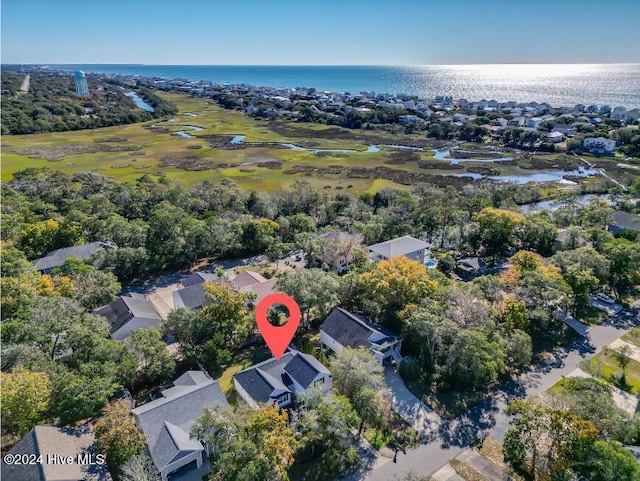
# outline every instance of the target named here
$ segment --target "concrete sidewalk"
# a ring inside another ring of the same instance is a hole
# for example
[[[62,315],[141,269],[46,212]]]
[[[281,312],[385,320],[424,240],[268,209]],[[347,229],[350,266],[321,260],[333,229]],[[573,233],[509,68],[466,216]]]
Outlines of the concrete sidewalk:
[[[467,464],[477,471],[486,478],[491,481],[507,481],[511,478],[503,471],[486,458],[481,455],[475,450],[470,448],[464,451],[455,458]]]
[[[387,387],[392,397],[392,408],[423,437],[438,429],[442,423],[442,418],[410,392],[397,372],[392,367],[387,367],[384,374]]]

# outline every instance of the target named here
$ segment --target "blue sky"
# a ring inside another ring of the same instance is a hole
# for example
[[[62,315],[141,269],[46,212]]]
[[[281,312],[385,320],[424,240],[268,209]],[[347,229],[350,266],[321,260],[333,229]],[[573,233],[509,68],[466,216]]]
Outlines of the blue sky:
[[[640,36],[636,33],[640,13],[640,0],[354,0],[187,0],[182,2],[162,0],[2,0],[2,63],[110,63],[244,65],[405,65],[507,63],[640,63]]]

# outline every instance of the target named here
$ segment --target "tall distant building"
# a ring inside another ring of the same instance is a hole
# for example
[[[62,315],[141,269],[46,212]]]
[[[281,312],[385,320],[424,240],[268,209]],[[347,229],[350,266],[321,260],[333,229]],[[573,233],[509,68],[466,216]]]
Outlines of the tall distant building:
[[[89,94],[89,91],[86,78],[84,72],[80,71],[76,71],[74,74],[74,79],[75,83],[76,91],[78,95],[85,95]]]

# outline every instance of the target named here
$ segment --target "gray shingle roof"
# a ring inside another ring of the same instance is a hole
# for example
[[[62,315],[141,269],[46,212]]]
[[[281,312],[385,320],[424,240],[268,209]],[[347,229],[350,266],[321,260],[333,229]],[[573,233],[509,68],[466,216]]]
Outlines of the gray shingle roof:
[[[293,379],[304,388],[306,389],[317,376],[319,373],[330,374],[327,368],[314,358],[305,354],[299,353],[291,359],[284,368],[285,372]]]
[[[38,271],[42,271],[62,266],[67,258],[73,258],[86,260],[98,250],[103,248],[116,247],[115,243],[96,242],[55,250],[47,253],[43,256],[33,261],[32,262]]]
[[[232,285],[237,289],[241,289],[258,284],[263,283],[269,281],[265,277],[260,274],[256,272],[250,271],[243,271],[231,280]]]
[[[228,406],[226,399],[217,381],[209,380],[205,374],[195,371],[186,373],[177,379],[172,388],[162,391],[162,397],[132,410],[142,430],[147,438],[150,453],[157,467],[161,470],[171,462],[184,456],[186,452],[200,451],[204,447],[196,440],[190,439],[190,430],[195,421],[203,414],[206,407],[218,404],[224,408]]]
[[[456,262],[457,267],[467,272],[477,271],[482,268],[486,267],[486,262],[481,259],[482,258],[476,257],[468,257],[460,259]]]
[[[62,428],[51,426],[37,426],[24,436],[9,452],[14,455],[25,454],[42,455],[43,464],[16,464],[8,465],[2,462],[1,475],[2,480],[31,481],[55,481],[112,480],[106,465],[81,465],[77,463],[69,464],[49,464],[47,456],[55,454],[62,456],[72,456],[75,460],[79,454],[96,456],[98,452],[95,445],[95,438],[87,425],[74,428]]]
[[[205,282],[211,282],[215,281],[218,277],[214,274],[201,272],[197,272],[190,275],[181,282],[181,283],[185,288],[201,284]]]
[[[330,371],[312,356],[302,353],[292,349],[285,353],[279,361],[273,358],[257,364],[234,375],[234,379],[238,382],[251,398],[258,403],[269,403],[271,399],[285,392],[291,392],[292,378],[305,388],[314,380],[318,373],[330,375]]]
[[[377,244],[369,246],[369,250],[382,256],[388,258],[399,255],[405,255],[428,247],[427,243],[408,235]]]
[[[611,224],[627,230],[632,230],[640,232],[640,216],[626,212],[621,211],[617,211],[613,213],[613,218]]]
[[[197,284],[175,291],[173,295],[174,297],[174,303],[176,307],[184,307],[190,309],[199,309],[206,305],[206,301],[207,295],[203,288],[202,282],[201,284]]]
[[[143,294],[135,293],[131,293],[127,295],[118,297],[115,301],[94,310],[93,312],[106,318],[111,326],[110,333],[113,334],[128,322],[135,317],[155,321],[158,323],[158,329],[160,326],[161,318]]]
[[[357,348],[362,347],[369,348],[371,345],[369,339],[372,334],[377,334],[384,338],[391,340],[398,339],[396,335],[390,331],[380,326],[378,326],[341,308],[334,308],[322,325],[320,329],[337,341],[344,347]],[[382,340],[377,342],[384,342]]]

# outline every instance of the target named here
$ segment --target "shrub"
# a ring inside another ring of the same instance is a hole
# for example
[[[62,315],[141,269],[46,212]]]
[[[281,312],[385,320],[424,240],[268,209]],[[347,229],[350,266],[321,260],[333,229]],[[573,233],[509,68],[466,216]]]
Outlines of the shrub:
[[[412,381],[418,379],[421,374],[421,369],[420,362],[415,358],[408,356],[403,359],[400,365],[399,371],[402,378],[408,381]]]

